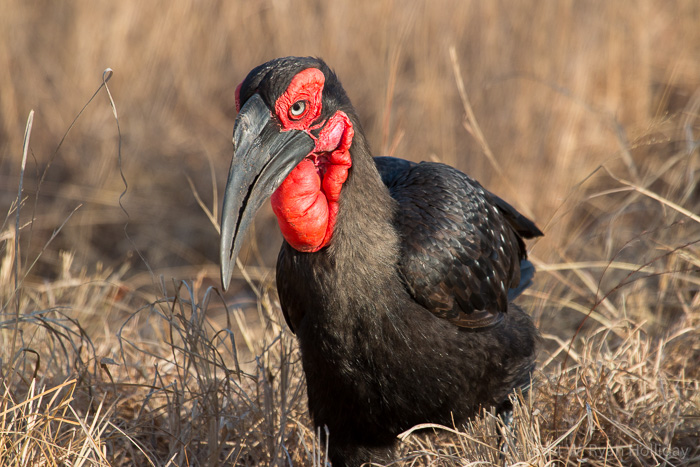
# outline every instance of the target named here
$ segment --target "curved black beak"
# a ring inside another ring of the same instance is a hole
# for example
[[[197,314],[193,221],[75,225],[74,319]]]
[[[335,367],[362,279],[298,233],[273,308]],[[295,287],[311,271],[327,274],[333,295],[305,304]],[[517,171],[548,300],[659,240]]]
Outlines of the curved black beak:
[[[280,131],[279,125],[272,119],[270,110],[259,95],[255,93],[242,107],[235,121],[233,138],[234,154],[231,164],[223,201],[221,225],[220,259],[222,284],[224,291],[228,288],[245,232],[262,204],[282,183],[295,166],[315,148],[315,142],[307,133],[298,130]]]

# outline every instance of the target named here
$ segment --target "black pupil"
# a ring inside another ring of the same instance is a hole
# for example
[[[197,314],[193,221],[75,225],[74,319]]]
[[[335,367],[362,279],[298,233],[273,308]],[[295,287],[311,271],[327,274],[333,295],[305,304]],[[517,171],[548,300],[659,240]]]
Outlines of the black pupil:
[[[303,110],[304,106],[303,102],[297,101],[299,102],[294,103],[292,109],[293,114],[297,115],[301,113]]]

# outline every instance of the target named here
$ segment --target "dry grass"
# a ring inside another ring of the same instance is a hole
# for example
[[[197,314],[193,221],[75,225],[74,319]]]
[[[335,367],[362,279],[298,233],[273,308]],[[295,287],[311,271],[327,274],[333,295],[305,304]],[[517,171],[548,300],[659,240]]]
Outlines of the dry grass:
[[[445,161],[463,169],[536,219],[547,235],[531,247],[539,271],[534,285],[521,300],[542,329],[543,343],[534,391],[517,405],[514,429],[507,431],[488,413],[464,427],[430,427],[404,435],[396,465],[700,465],[700,106],[700,13],[695,2],[430,2],[163,2],[33,2],[10,0],[0,16],[0,203],[7,214],[0,231],[0,465],[323,465],[324,455],[309,420],[297,347],[280,316],[272,273],[280,236],[268,212],[258,217],[257,233],[242,256],[247,265],[225,298],[218,293],[217,234],[201,205],[215,213],[230,159],[230,137],[234,114],[233,89],[249,69],[267,59],[288,54],[321,55],[336,69],[355,105],[377,153]],[[71,122],[99,86],[104,68],[116,70],[109,83],[120,127],[103,88],[71,127]],[[23,132],[30,109],[36,110],[23,166]]]

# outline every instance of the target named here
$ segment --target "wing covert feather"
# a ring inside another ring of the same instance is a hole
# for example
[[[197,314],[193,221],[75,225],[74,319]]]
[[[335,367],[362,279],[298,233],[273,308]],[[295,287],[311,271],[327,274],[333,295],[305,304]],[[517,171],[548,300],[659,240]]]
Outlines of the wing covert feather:
[[[501,320],[508,307],[508,290],[518,288],[520,281],[520,262],[527,256],[521,235],[528,238],[542,234],[536,226],[507,203],[486,190],[477,182],[461,172],[447,165],[429,162],[415,163],[392,158],[375,158],[375,162],[385,183],[400,206],[395,223],[402,240],[401,272],[407,288],[416,301],[439,317],[446,319],[461,327],[478,328],[494,325]]]

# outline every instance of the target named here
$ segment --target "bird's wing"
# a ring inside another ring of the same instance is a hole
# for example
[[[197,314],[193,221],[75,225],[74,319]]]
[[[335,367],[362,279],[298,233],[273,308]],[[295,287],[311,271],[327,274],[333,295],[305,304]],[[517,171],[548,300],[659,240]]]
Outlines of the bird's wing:
[[[542,234],[536,226],[507,203],[486,190],[478,183],[456,169],[443,164],[425,162],[418,164],[393,158],[375,158],[375,162],[384,182],[399,205],[395,225],[402,239],[401,272],[407,288],[416,301],[438,316],[465,328],[480,328],[490,326],[500,321],[507,310],[509,295],[515,296],[530,282],[533,270],[527,261],[524,243],[521,237],[530,238]],[[527,282],[521,285],[521,261],[523,261],[523,279]]]

